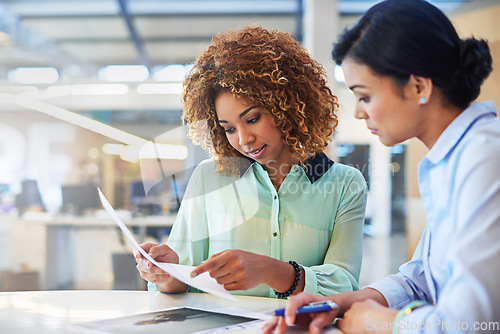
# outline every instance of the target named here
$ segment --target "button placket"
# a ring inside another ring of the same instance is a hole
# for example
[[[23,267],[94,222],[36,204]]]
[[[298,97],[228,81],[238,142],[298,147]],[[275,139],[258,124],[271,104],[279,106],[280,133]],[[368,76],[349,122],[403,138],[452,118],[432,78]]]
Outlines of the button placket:
[[[278,196],[276,192],[274,192],[273,197],[272,204],[271,225],[270,227],[272,232],[271,247],[272,256],[276,258],[280,258],[281,254],[281,245],[280,238],[278,238],[279,234],[279,209],[280,204]]]

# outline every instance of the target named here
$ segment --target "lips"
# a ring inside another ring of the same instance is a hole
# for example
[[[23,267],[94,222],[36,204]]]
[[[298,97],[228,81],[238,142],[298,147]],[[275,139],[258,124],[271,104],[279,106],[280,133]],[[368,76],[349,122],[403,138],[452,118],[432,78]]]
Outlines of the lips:
[[[377,134],[378,132],[378,130],[369,128],[370,132],[373,134]]]
[[[265,151],[266,145],[263,146],[259,148],[248,151],[247,150],[247,154],[251,157],[255,159],[255,158],[259,158],[263,153]]]

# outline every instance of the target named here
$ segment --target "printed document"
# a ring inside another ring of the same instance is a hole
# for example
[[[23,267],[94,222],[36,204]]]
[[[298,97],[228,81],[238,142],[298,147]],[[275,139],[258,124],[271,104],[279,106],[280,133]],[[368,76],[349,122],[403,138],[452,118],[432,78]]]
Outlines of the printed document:
[[[130,231],[118,216],[99,188],[98,189],[99,197],[104,208],[111,216],[118,226],[145,258],[175,278],[184,283],[205,292],[213,294],[220,297],[236,301],[237,299],[226,290],[224,289],[222,285],[218,284],[216,280],[210,276],[208,272],[201,274],[194,278],[191,278],[190,273],[196,267],[169,263],[162,263],[156,261],[140,247]]]

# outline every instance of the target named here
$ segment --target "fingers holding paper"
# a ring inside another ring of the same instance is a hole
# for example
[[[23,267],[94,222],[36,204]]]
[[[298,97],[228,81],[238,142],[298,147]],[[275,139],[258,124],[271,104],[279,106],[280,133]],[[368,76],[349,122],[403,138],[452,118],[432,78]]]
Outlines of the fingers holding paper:
[[[139,272],[141,277],[149,282],[155,284],[159,291],[170,293],[186,292],[187,286],[174,278],[162,269],[156,266],[143,256],[137,249],[133,249],[133,253],[137,263],[136,267]],[[144,243],[139,246],[157,262],[179,264],[179,256],[171,248],[164,244],[150,243]]]
[[[136,266],[142,278],[152,283],[160,283],[164,280],[172,277],[163,270],[152,263],[141,254],[138,249],[133,249],[133,253],[136,260],[137,266]],[[159,262],[179,263],[177,254],[166,245],[154,243],[144,243],[139,246],[154,259]]]
[[[160,244],[156,243],[147,242],[140,245],[140,247],[154,259],[158,262],[171,263],[179,264],[179,258],[176,252],[174,252],[171,248],[164,244]],[[133,252],[134,256],[136,259],[136,261],[142,257],[141,253],[136,249],[134,247]]]

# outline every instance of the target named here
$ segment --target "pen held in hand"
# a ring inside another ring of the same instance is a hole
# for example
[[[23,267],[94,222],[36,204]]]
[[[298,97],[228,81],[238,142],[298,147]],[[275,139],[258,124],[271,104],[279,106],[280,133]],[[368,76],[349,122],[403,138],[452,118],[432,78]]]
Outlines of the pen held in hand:
[[[321,312],[328,312],[339,306],[337,304],[331,301],[322,301],[320,302],[314,302],[304,306],[298,308],[296,314],[312,313]],[[282,309],[278,309],[273,312],[277,316],[284,316],[285,309],[283,307]]]

